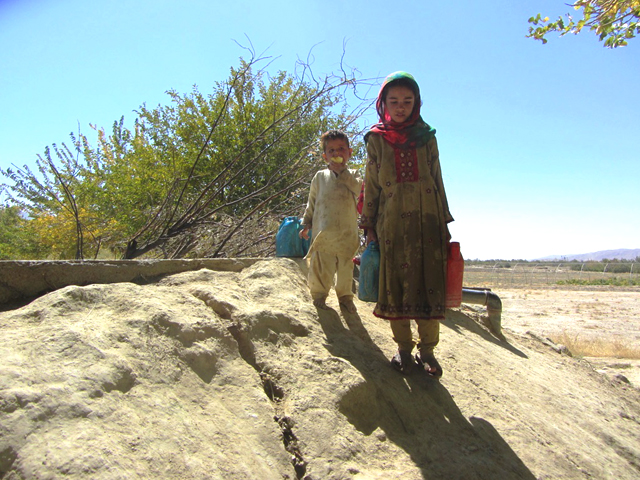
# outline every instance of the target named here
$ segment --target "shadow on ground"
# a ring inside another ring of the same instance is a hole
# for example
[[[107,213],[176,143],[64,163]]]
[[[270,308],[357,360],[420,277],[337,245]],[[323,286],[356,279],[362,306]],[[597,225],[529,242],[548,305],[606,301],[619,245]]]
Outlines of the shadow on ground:
[[[342,311],[347,329],[336,310],[319,310],[319,320],[327,339],[325,346],[329,352],[350,362],[362,375],[366,382],[346,394],[341,400],[340,410],[357,430],[368,436],[378,429],[382,430],[388,439],[406,451],[425,478],[462,479],[526,479],[535,480],[534,476],[489,422],[477,417],[465,418],[447,389],[437,380],[431,378],[422,371],[415,371],[409,376],[403,376],[391,368],[388,359],[370,337],[359,315]],[[480,335],[488,341],[500,342],[462,313],[452,312],[455,316],[443,323],[455,331],[464,328]],[[516,355],[525,355],[516,348],[505,343],[503,346]]]

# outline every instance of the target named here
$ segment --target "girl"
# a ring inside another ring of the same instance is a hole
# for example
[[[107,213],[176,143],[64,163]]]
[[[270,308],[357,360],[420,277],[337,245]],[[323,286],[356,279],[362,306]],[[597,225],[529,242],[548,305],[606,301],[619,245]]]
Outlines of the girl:
[[[390,320],[392,332],[399,349],[390,362],[402,373],[409,374],[416,361],[431,376],[440,377],[443,370],[432,353],[439,340],[439,321],[444,319],[447,249],[450,238],[447,224],[453,220],[449,210],[442,179],[435,130],[423,121],[420,114],[421,101],[419,87],[413,76],[405,72],[394,72],[386,78],[381,88],[376,104],[379,121],[365,136],[368,158],[365,175],[364,203],[360,226],[367,231],[367,242],[378,241],[381,253],[378,301],[374,310],[374,316]],[[418,352],[414,358],[411,354],[415,344],[412,338],[410,319],[415,319],[419,335]]]

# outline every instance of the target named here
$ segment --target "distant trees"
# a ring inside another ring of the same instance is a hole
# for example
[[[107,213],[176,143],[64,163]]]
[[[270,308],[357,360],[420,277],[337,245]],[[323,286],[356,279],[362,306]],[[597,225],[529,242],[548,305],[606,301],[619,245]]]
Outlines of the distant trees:
[[[603,272],[614,273],[640,273],[640,257],[636,257],[635,261],[622,260],[616,259],[604,259],[598,262],[581,262],[575,261],[571,262],[571,269],[575,271]]]
[[[306,199],[307,185],[320,164],[318,138],[322,132],[332,128],[343,128],[356,134],[356,122],[365,108],[360,104],[348,112],[344,95],[357,84],[352,75],[314,77],[306,64],[301,64],[297,75],[279,72],[271,77],[261,65],[266,61],[252,54],[251,58],[231,70],[229,78],[216,84],[211,94],[205,95],[195,87],[188,93],[168,92],[171,104],[154,108],[141,105],[132,130],[125,127],[123,118],[114,123],[110,132],[97,128],[97,145],[92,146],[86,135],[71,134],[71,145],[47,147],[36,163],[37,172],[24,165],[0,171],[11,183],[4,185],[10,199],[3,213],[9,220],[29,227],[32,237],[41,246],[38,253],[44,257],[65,258],[95,257],[105,247],[127,259],[146,255],[175,259],[190,255],[218,257],[269,255],[273,250],[273,235],[282,216],[300,214]],[[14,251],[26,258],[28,251],[16,245]]]
[[[21,215],[21,209],[17,206],[4,207],[0,206],[0,260],[6,260],[16,258],[19,256],[23,258],[33,258],[38,255],[33,255],[32,246],[28,244],[29,236],[25,230],[25,220]]]
[[[0,260],[4,260],[13,258],[13,252],[20,247],[18,247],[18,236],[22,220],[20,217],[18,207],[0,207]]]
[[[586,27],[597,35],[600,41],[604,41],[604,45],[609,48],[614,48],[627,45],[627,40],[635,37],[640,31],[640,0],[576,0],[571,6],[583,16],[577,20],[567,13],[566,20],[562,17],[551,23],[548,17],[544,17],[540,14],[530,18],[529,37],[547,43],[546,35],[551,32],[558,32],[561,37],[569,33],[578,34]]]

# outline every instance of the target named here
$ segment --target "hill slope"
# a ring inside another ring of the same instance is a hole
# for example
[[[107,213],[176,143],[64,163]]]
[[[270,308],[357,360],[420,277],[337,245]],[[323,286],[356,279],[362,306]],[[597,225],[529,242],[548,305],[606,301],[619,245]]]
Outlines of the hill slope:
[[[194,271],[177,274],[145,287],[130,283],[63,288],[18,309],[0,313],[0,358],[0,477],[7,479],[30,478],[100,479],[151,478],[174,479],[430,479],[576,479],[595,478],[636,479],[640,474],[640,391],[623,383],[616,383],[595,372],[587,363],[559,354],[535,338],[506,331],[506,342],[497,340],[482,325],[481,319],[452,309],[444,321],[438,353],[446,373],[440,383],[418,373],[406,378],[389,368],[388,359],[395,349],[387,323],[372,316],[371,305],[357,302],[359,314],[341,313],[332,297],[329,311],[314,310],[299,266],[290,259],[261,261],[239,272]]]

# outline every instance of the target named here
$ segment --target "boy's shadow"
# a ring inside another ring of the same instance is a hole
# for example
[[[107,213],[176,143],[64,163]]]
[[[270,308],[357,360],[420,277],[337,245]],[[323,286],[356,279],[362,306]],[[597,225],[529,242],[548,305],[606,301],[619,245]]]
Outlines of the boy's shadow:
[[[355,386],[344,394],[339,403],[339,410],[357,430],[367,436],[375,434],[378,439],[391,441],[408,453],[425,478],[474,479],[514,478],[534,480],[534,476],[490,423],[479,417],[465,418],[444,385],[417,369],[409,376],[403,376],[392,368],[387,357],[371,338],[359,314],[340,309],[348,328],[346,329],[337,311],[330,308],[326,310],[318,309],[318,319],[327,339],[325,347],[333,355],[347,360],[360,372],[365,381]]]

